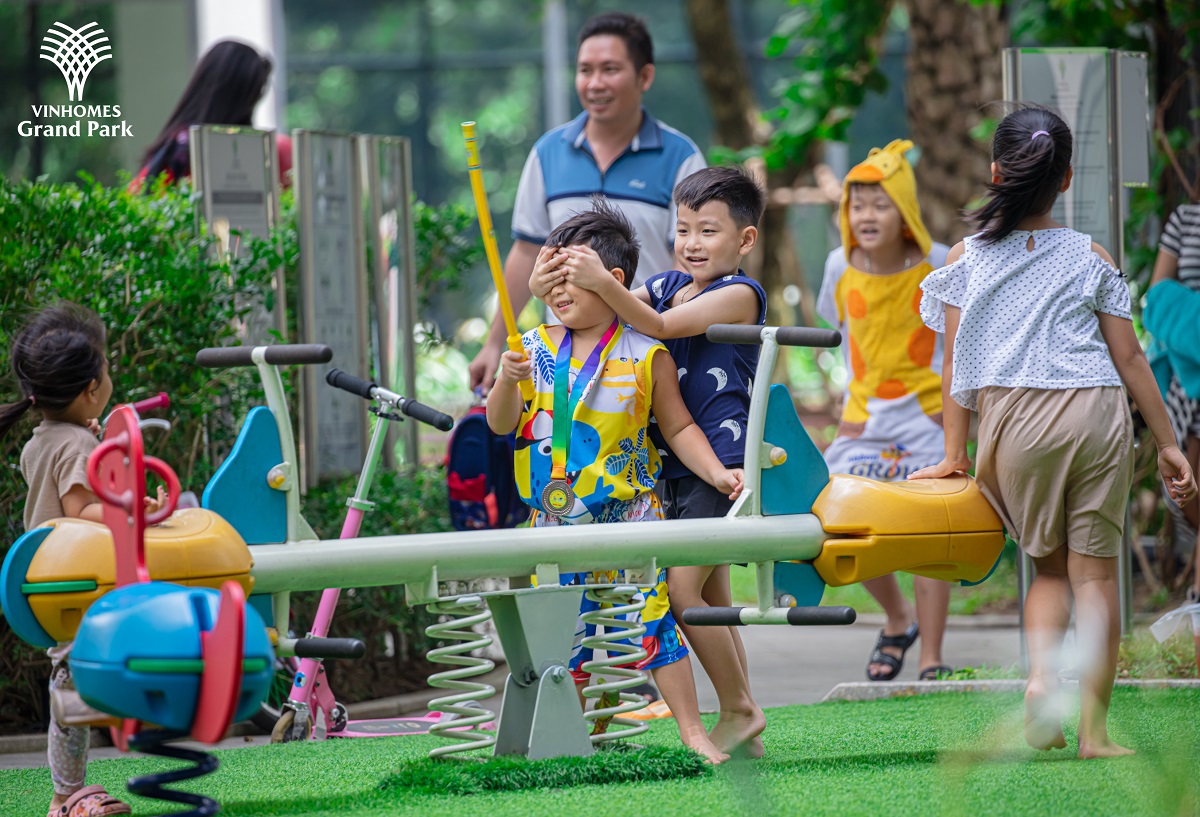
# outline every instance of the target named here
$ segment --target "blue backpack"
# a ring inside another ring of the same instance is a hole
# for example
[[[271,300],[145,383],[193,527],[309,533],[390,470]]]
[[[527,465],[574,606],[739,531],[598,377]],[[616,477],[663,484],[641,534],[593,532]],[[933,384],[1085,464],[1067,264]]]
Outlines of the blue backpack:
[[[513,474],[514,452],[512,435],[496,435],[488,426],[484,406],[476,406],[457,422],[448,444],[446,460],[450,515],[454,528],[461,531],[515,527],[528,517],[528,509],[520,499]]]

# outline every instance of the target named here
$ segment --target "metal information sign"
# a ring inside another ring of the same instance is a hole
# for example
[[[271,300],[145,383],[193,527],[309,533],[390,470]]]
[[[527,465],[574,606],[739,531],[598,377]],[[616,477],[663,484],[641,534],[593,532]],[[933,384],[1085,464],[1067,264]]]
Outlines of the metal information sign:
[[[380,384],[393,391],[416,399],[414,332],[416,321],[415,235],[413,231],[411,145],[407,138],[359,134],[357,138],[368,246],[370,250],[370,274],[374,308],[373,323],[376,336],[376,375]],[[393,427],[402,444],[400,461],[407,467],[415,467],[419,461],[418,447],[419,431],[417,422],[410,421]],[[395,437],[385,449],[385,465],[396,466]]]
[[[296,159],[297,225],[300,241],[301,275],[300,279],[301,335],[305,343],[325,343],[335,351],[332,364],[305,367],[302,426],[304,447],[302,457],[305,483],[311,487],[323,476],[359,472],[366,454],[368,430],[367,404],[361,398],[325,385],[325,375],[334,366],[360,377],[370,377],[367,292],[361,213],[361,192],[353,136],[306,130],[292,131]]]
[[[1073,164],[1075,175],[1069,190],[1059,197],[1051,213],[1058,221],[1088,235],[1111,252],[1119,267],[1124,261],[1123,225],[1126,206],[1121,188],[1149,184],[1149,109],[1145,54],[1113,51],[1101,48],[1057,49],[1011,48],[1004,50],[1003,75],[1006,101],[1036,102],[1059,112],[1074,134]]]
[[[279,218],[279,194],[277,149],[273,133],[249,128],[206,125],[194,125],[189,129],[192,178],[201,196],[201,215],[208,228],[219,239],[219,249],[236,257],[241,251],[240,232],[268,239]],[[284,270],[276,271],[273,315],[250,315],[244,330],[247,343],[274,342],[270,335],[272,327],[282,334],[286,332],[286,310]]]

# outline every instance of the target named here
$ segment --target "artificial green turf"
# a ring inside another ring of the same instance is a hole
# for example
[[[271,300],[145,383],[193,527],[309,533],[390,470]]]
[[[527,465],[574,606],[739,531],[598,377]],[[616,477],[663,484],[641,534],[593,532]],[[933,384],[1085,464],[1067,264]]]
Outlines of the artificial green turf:
[[[614,744],[611,749],[600,751],[586,758],[570,757],[530,761],[510,756],[491,759],[485,763],[469,763],[428,760],[411,761],[386,778],[381,785],[382,790],[439,794],[475,794],[487,791],[516,791],[539,788],[550,789],[574,786],[648,782],[687,777],[700,777],[713,771],[700,755],[683,747],[651,746],[625,751],[622,744]]]
[[[211,776],[179,785],[219,799],[227,817],[386,815],[520,815],[524,817],[594,813],[671,815],[910,815],[1034,815],[1056,817],[1107,815],[1200,815],[1200,690],[1152,690],[1121,688],[1115,691],[1109,728],[1115,740],[1139,751],[1135,757],[1080,762],[1074,758],[1075,732],[1068,727],[1069,749],[1036,754],[1021,741],[1021,696],[1017,694],[949,694],[863,703],[836,703],[771,709],[764,741],[768,755],[761,761],[734,761],[703,777],[636,783],[623,782],[465,795],[437,794],[384,784],[403,768],[422,769],[424,753],[439,741],[425,736],[282,745],[218,752],[223,767]],[[50,795],[48,769],[1,772],[2,813],[42,817]],[[87,780],[121,792],[126,776],[178,766],[173,761],[141,758],[93,762]],[[678,746],[673,721],[658,721],[639,741],[652,746]],[[158,814],[152,801],[132,798],[136,815]]]

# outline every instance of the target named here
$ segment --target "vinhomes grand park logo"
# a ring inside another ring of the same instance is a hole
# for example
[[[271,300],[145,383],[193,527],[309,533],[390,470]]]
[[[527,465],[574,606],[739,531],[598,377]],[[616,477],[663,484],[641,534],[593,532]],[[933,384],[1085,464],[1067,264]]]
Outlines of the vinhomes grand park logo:
[[[18,133],[22,136],[71,136],[112,137],[133,136],[133,132],[122,118],[119,105],[82,105],[85,85],[92,71],[99,63],[112,58],[108,35],[95,21],[76,29],[57,21],[47,31],[42,44],[40,58],[52,62],[62,74],[68,88],[70,105],[31,105],[34,119],[18,123]],[[104,122],[105,118],[120,122]],[[42,122],[47,119],[60,121]]]

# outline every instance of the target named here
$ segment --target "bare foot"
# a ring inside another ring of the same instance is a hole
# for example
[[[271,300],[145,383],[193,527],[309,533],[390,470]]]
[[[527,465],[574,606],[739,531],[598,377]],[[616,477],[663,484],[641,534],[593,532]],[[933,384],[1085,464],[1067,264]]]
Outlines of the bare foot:
[[[701,729],[694,733],[681,733],[681,739],[684,745],[703,756],[707,763],[715,765],[723,763],[729,760],[729,755],[719,750],[710,739],[708,734]]]
[[[1065,748],[1066,742],[1061,723],[1061,713],[1058,706],[1058,689],[1049,690],[1040,680],[1030,679],[1025,694],[1025,713],[1024,732],[1027,743],[1032,747],[1039,750],[1047,750],[1055,748]]]
[[[1105,741],[1093,744],[1086,744],[1081,741],[1078,754],[1078,758],[1085,759],[1115,757],[1135,754],[1135,751],[1121,746],[1107,739]]]
[[[761,736],[757,736],[742,746],[742,750],[747,757],[753,759],[759,759],[764,756],[765,752]]]
[[[758,737],[766,727],[765,717],[760,709],[756,706],[746,712],[721,712],[717,723],[709,734],[712,741],[721,751],[730,752],[748,743],[758,740],[758,747],[761,757],[761,742]]]

